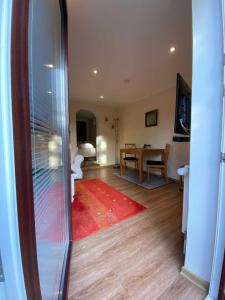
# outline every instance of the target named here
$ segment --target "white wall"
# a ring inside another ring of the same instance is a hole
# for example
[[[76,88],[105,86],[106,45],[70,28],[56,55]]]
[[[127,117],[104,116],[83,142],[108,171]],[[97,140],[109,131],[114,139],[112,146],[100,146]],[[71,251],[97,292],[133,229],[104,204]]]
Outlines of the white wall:
[[[223,73],[222,18],[221,0],[196,0],[192,1],[193,7],[193,74],[192,97],[192,131],[191,140],[190,173],[189,208],[189,212],[185,266],[188,270],[205,280],[209,281],[211,272],[213,255],[218,197],[219,174],[221,141],[221,121],[223,89]]]
[[[176,171],[179,166],[189,162],[189,142],[176,143],[172,141],[174,133],[175,110],[176,94],[175,86],[167,90],[140,101],[122,106],[119,109],[119,138],[120,148],[124,147],[125,143],[135,143],[139,147],[143,147],[144,144],[151,144],[152,147],[159,147],[164,148],[168,142],[171,146],[168,164],[168,176],[176,179],[177,177]],[[150,127],[145,127],[145,113],[158,108],[158,126]]]
[[[95,114],[96,118],[97,140],[97,162],[101,165],[111,165],[115,163],[115,132],[112,128],[113,120],[116,117],[117,113],[116,109],[114,108],[102,105],[98,105],[89,103],[85,103],[71,100],[70,103],[70,114],[71,130],[70,134],[71,142],[71,154],[73,159],[77,143],[76,134],[76,112],[82,109],[90,110]],[[108,118],[108,122],[105,121],[106,116]]]

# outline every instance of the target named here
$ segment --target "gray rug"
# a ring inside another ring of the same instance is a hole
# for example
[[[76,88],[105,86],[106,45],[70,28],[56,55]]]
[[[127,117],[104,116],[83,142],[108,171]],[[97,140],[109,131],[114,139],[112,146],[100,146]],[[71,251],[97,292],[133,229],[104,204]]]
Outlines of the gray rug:
[[[122,176],[120,176],[120,173],[113,173],[113,175],[114,175],[121,178],[133,183],[134,183],[147,189],[153,189],[167,185],[173,183],[174,181],[170,179],[169,178],[167,182],[162,176],[154,174],[150,174],[150,179],[148,182],[147,177],[147,176],[144,172],[143,175],[143,179],[144,179],[142,183],[139,183],[138,172],[135,170],[129,169],[128,168]]]

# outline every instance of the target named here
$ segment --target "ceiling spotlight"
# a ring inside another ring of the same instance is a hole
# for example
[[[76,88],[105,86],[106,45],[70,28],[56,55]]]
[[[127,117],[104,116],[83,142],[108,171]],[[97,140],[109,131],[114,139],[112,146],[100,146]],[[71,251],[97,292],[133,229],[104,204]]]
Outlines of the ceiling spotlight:
[[[44,64],[44,66],[50,68],[54,68],[54,65],[52,64]]]
[[[93,70],[94,75],[97,75],[98,74],[98,70],[96,69]]]
[[[52,94],[52,91],[47,91],[48,94]]]
[[[100,99],[103,100],[104,98],[103,94],[102,96],[101,94]]]
[[[173,45],[170,49],[170,53],[176,52],[175,51],[176,49]]]
[[[129,84],[130,83],[130,79],[125,79],[123,80],[124,84]]]

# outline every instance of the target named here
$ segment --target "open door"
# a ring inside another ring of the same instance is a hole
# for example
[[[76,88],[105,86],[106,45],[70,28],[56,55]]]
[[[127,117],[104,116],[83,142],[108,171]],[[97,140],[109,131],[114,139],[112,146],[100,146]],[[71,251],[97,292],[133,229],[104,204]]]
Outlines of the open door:
[[[70,169],[68,124],[67,67],[66,54],[67,44],[66,29],[66,6],[65,1],[46,0],[15,0],[13,4],[12,29],[12,89],[15,157],[16,180],[20,241],[25,284],[28,299],[60,299],[66,296],[66,280],[70,247],[70,217],[69,213],[70,197],[69,175]]]

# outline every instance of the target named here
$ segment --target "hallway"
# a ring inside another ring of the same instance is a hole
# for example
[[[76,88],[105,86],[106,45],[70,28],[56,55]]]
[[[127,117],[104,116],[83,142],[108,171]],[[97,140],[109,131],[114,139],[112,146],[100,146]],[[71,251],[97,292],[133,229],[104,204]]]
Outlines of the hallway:
[[[123,180],[113,175],[116,169],[108,168],[100,168],[102,169],[90,170],[85,173],[85,179],[94,178],[99,178],[120,191],[132,199],[147,207],[146,210],[111,227],[73,243],[70,274],[69,285],[69,300],[82,299],[91,300],[114,299],[145,299],[149,300],[156,299],[175,299],[196,300],[204,299],[205,292],[193,285],[179,274],[180,269],[183,264],[183,257],[182,253],[183,243],[183,237],[181,233],[181,197],[176,184],[171,184],[164,187],[153,190],[148,190]]]

